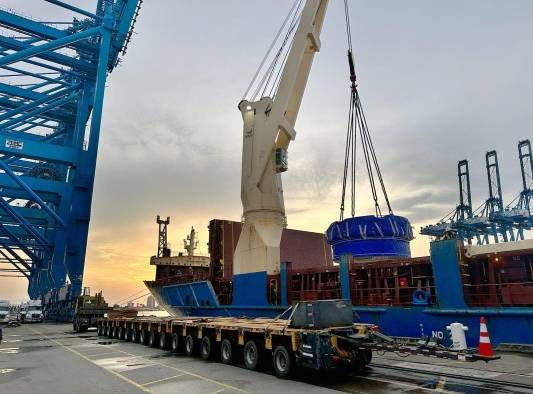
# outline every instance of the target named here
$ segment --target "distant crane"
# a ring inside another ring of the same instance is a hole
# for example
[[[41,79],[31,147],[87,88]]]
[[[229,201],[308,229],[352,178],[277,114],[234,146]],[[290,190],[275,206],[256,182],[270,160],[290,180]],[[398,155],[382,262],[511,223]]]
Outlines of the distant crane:
[[[521,193],[518,206],[521,208],[526,209],[531,215],[531,202],[533,199],[533,161],[531,145],[530,140],[523,140],[525,141],[520,141],[518,145],[519,157],[521,168],[521,172],[523,185],[523,189]]]
[[[488,185],[489,193],[489,197],[486,201],[482,216],[493,218],[495,214],[504,210],[503,201],[498,159],[496,151],[493,150],[486,153],[486,166]],[[495,243],[499,241],[498,234],[498,229],[493,219],[493,223],[490,224]],[[505,230],[501,232],[506,242],[507,238]],[[489,243],[487,238],[485,243]],[[487,232],[484,236],[488,237]]]
[[[457,236],[462,239],[465,239],[470,245],[473,239],[476,235],[476,228],[475,223],[476,219],[473,214],[469,166],[468,160],[465,159],[458,162],[457,167],[457,171],[459,190],[459,203],[454,210],[444,217],[436,224],[423,227],[420,231],[420,234],[432,236],[439,238]]]
[[[517,198],[504,208],[498,157],[497,152],[493,150],[486,153],[485,160],[487,174],[489,197],[480,208],[474,211],[472,205],[468,160],[461,160],[458,164],[458,171],[460,200],[458,206],[436,224],[426,226],[421,228],[420,233],[441,239],[447,237],[454,237],[465,240],[470,245],[475,238],[478,244],[489,244],[491,236],[495,243],[500,242],[500,237],[503,242],[524,239],[524,230],[533,229],[533,216],[531,212],[531,202],[533,198],[533,163],[530,140],[519,141],[518,147],[523,189]],[[511,205],[518,199],[517,205]]]
[[[533,228],[533,214],[532,210],[533,192],[533,160],[530,140],[523,140],[518,143],[518,152],[521,171],[522,186],[522,190],[519,195],[517,204],[511,210],[517,230],[517,235],[518,239],[524,239],[524,230],[529,230]]]
[[[487,218],[491,221],[487,229],[482,229],[483,233],[483,238],[482,243],[490,244],[489,235],[492,235],[495,243],[499,242],[500,233],[504,241],[508,241],[508,231],[511,231],[511,237],[513,233],[512,229],[508,229],[509,223],[505,216],[502,215],[504,209],[498,158],[496,151],[493,150],[486,153],[486,167],[488,184],[489,196],[482,208],[480,217]]]

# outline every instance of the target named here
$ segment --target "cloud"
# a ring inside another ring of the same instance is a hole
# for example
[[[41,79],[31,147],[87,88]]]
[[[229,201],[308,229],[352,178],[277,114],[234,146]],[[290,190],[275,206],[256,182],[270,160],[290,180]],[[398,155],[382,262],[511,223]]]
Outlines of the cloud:
[[[242,121],[236,106],[271,38],[289,6],[250,0],[244,8],[241,1],[178,2],[161,0],[144,4],[125,61],[108,77],[92,211],[85,279],[92,285],[99,286],[115,300],[124,292],[142,286],[139,279],[154,276],[146,257],[154,254],[157,240],[155,215],[171,216],[170,236],[176,249],[192,224],[199,230],[204,252],[209,218],[240,219],[240,188]],[[352,29],[359,89],[394,212],[407,216],[416,227],[433,222],[451,210],[457,203],[456,161],[469,158],[475,206],[487,197],[483,157],[487,150],[498,149],[506,202],[517,194],[520,185],[515,142],[528,137],[533,114],[529,107],[533,81],[529,75],[533,64],[531,15],[533,4],[518,1],[503,7],[493,2],[480,1],[443,3],[419,1],[386,4],[354,0]],[[330,5],[321,37],[322,47],[314,61],[296,125],[297,137],[289,149],[289,171],[282,176],[289,227],[323,232],[339,213],[349,88],[342,8]],[[67,14],[47,2],[44,6],[10,0],[3,7],[12,7],[41,20],[69,19]],[[372,213],[372,202],[364,172],[359,172],[357,190],[357,212]],[[418,236],[413,245],[416,254],[427,254],[427,238]],[[91,10],[95,1],[81,0],[76,4]],[[23,296],[26,285],[22,280],[17,291]],[[208,24],[197,23],[212,15]],[[249,13],[250,9],[261,9],[262,13]]]

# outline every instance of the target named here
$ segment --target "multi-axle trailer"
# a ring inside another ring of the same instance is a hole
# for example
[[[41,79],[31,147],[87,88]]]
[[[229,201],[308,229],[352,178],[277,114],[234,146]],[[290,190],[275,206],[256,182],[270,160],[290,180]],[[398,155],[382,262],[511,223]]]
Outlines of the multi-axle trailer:
[[[204,359],[219,359],[226,364],[242,362],[248,369],[256,370],[271,360],[274,371],[278,377],[288,377],[296,366],[319,370],[334,370],[352,372],[360,370],[371,362],[373,350],[392,351],[468,361],[487,360],[494,358],[484,358],[476,354],[474,350],[459,352],[426,343],[415,346],[400,345],[392,339],[380,333],[375,325],[345,322],[348,318],[353,319],[351,305],[344,300],[299,303],[286,312],[288,316],[284,319],[217,317],[171,317],[167,318],[149,317],[109,317],[97,321],[98,335],[129,341],[176,352],[182,352],[189,356],[199,355]]]

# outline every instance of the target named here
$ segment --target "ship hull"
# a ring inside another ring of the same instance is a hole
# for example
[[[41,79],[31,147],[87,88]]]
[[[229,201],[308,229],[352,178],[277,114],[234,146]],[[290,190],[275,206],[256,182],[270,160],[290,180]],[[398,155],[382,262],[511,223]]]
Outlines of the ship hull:
[[[445,345],[449,342],[449,331],[445,328],[454,322],[458,322],[468,327],[466,334],[467,344],[472,347],[477,347],[479,343],[479,323],[482,316],[487,318],[491,342],[496,346],[502,344],[512,344],[533,345],[533,308],[479,308],[447,309],[421,306],[415,307],[381,307],[353,306],[354,311],[359,317],[353,321],[376,324],[384,334],[396,337],[419,338],[423,335],[428,336],[434,336],[442,340]],[[184,300],[183,292],[195,287],[204,288],[206,295],[212,288],[207,281],[187,284],[163,286],[147,286],[160,305],[170,314],[174,316],[193,316],[206,317],[210,316],[255,317],[275,317],[282,313],[288,307],[280,306],[250,305],[217,305],[215,300],[209,305],[184,305],[180,302],[174,302],[170,300]],[[216,298],[213,291],[212,297]]]

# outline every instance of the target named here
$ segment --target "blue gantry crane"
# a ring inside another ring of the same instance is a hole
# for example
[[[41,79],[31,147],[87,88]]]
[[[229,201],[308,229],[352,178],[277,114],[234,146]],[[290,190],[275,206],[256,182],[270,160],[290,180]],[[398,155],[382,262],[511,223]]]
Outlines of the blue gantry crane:
[[[420,232],[421,234],[441,238],[448,237],[453,235],[465,240],[470,244],[477,233],[476,228],[480,226],[473,213],[469,166],[468,160],[462,160],[458,162],[457,171],[459,190],[459,202],[455,209],[448,214],[437,223],[423,227]]]
[[[481,213],[477,216],[488,219],[487,227],[480,229],[482,236],[482,243],[486,244],[490,243],[489,237],[492,236],[494,242],[497,243],[500,241],[500,235],[504,242],[509,241],[508,232],[514,241],[512,226],[512,220],[505,215],[502,192],[501,182],[497,152],[493,150],[486,153],[486,169],[487,175],[489,196],[481,208]]]
[[[509,207],[508,209],[512,216],[518,239],[524,239],[524,230],[529,230],[533,229],[533,208],[532,204],[533,198],[533,158],[530,140],[523,140],[518,143],[518,152],[521,171],[522,190],[518,196],[511,204],[515,201],[518,200],[517,204],[513,207]]]
[[[494,243],[520,240],[524,240],[524,230],[533,229],[533,216],[531,210],[531,202],[533,198],[533,164],[530,140],[519,141],[518,147],[523,189],[517,198],[504,207],[501,182],[497,152],[493,150],[486,153],[485,159],[487,175],[489,195],[488,199],[476,210],[472,210],[472,201],[468,160],[461,160],[458,164],[458,172],[460,201],[456,208],[436,224],[429,225],[421,228],[420,233],[438,238],[452,237],[464,240],[470,245],[474,239],[479,244],[489,244],[492,238]],[[512,205],[517,201],[516,205]]]
[[[90,12],[60,0],[41,0],[51,5],[73,13],[72,19],[65,21],[38,21],[18,14],[12,10],[0,10],[0,268],[4,271],[3,275],[17,275],[29,279],[28,293],[32,299],[43,298],[48,303],[79,295],[81,291],[90,212],[106,81],[107,75],[116,67],[130,40],[142,0],[97,0],[95,12]]]

